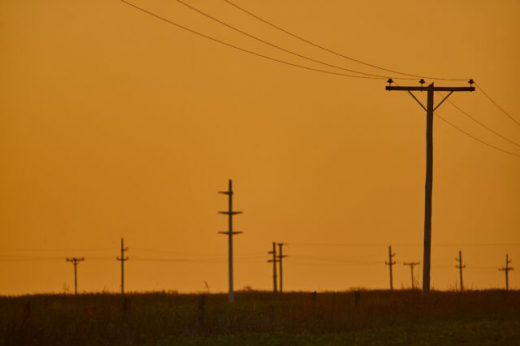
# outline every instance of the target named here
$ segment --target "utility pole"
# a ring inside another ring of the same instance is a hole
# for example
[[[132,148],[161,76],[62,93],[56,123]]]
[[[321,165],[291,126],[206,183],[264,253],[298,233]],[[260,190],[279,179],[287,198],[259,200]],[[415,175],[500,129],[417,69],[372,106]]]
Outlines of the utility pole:
[[[280,289],[280,293],[283,293],[283,273],[282,266],[283,258],[288,256],[284,255],[283,254],[283,246],[287,244],[282,243],[278,243],[279,249],[278,262],[279,260],[279,271]]]
[[[272,243],[273,247],[273,250],[269,252],[268,253],[268,254],[272,254],[272,259],[267,261],[269,262],[267,263],[273,263],[273,293],[277,293],[277,277],[276,264],[278,261],[276,251],[276,243],[274,242]]]
[[[393,290],[393,275],[392,268],[396,263],[397,262],[393,261],[393,257],[395,257],[395,253],[392,253],[392,248],[393,247],[389,246],[389,259],[387,263],[385,260],[385,264],[389,266],[390,278],[390,290]]]
[[[499,271],[504,271],[505,273],[506,290],[509,290],[508,277],[509,270],[510,271],[514,270],[514,268],[509,266],[509,264],[513,261],[508,259],[508,254],[506,254],[506,263],[505,267],[499,269]]]
[[[72,263],[74,267],[74,275],[75,291],[75,295],[77,295],[77,264],[80,262],[85,260],[85,258],[78,258],[75,257],[71,258],[67,258],[66,261]]]
[[[423,292],[427,294],[430,290],[431,247],[431,229],[432,207],[433,149],[433,118],[435,110],[446,101],[453,92],[459,92],[474,91],[475,89],[472,85],[475,81],[469,80],[470,87],[437,87],[432,83],[426,87],[422,86],[425,82],[422,78],[420,81],[421,86],[392,86],[393,81],[389,78],[386,90],[391,91],[407,91],[419,104],[427,112],[427,126],[426,133],[427,137],[426,164],[425,204],[424,235],[423,270]],[[426,108],[411,91],[427,91],[427,103]],[[435,107],[434,103],[434,92],[450,92]]]
[[[413,271],[415,266],[420,264],[420,262],[405,262],[402,264],[410,266],[411,270],[411,278],[412,282],[411,285],[412,291],[415,287],[414,282],[415,284],[414,277],[414,271]]]
[[[124,262],[129,260],[129,257],[125,257],[124,254],[125,251],[128,251],[128,248],[125,248],[124,245],[124,240],[125,239],[121,238],[121,257],[117,257],[115,258],[119,261],[121,261],[121,294],[124,295]]]
[[[463,280],[463,268],[466,268],[466,266],[462,264],[463,260],[462,259],[462,254],[460,250],[459,251],[459,257],[455,259],[460,263],[457,266],[456,264],[456,268],[459,269],[460,277],[460,287],[461,293],[464,289]]]
[[[233,231],[233,216],[242,213],[238,211],[233,211],[233,198],[232,181],[230,178],[228,185],[228,191],[220,191],[219,193],[223,194],[228,195],[228,211],[221,211],[218,213],[228,215],[228,232],[220,232],[218,233],[228,235],[228,246],[229,254],[228,258],[229,266],[229,288],[228,299],[230,303],[234,303],[233,275],[233,235],[241,234],[242,232],[237,231]]]

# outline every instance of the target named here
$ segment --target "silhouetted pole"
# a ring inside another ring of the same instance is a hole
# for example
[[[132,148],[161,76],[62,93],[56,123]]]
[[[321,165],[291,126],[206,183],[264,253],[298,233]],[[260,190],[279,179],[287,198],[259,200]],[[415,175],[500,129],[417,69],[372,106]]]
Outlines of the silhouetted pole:
[[[234,303],[233,273],[233,235],[239,234],[243,233],[238,231],[233,231],[233,216],[243,212],[233,211],[233,199],[232,180],[229,180],[228,191],[223,191],[219,192],[219,193],[228,195],[229,207],[229,211],[220,212],[218,213],[228,215],[228,223],[229,227],[227,232],[220,232],[218,233],[228,235],[228,246],[229,254],[228,258],[229,266],[229,292],[228,297],[230,303]]]
[[[273,263],[273,293],[276,293],[277,291],[277,276],[276,263],[278,262],[277,258],[276,249],[276,244],[274,241],[272,244],[273,246],[273,250],[269,252],[268,253],[268,254],[272,254],[272,259],[267,261],[269,262],[267,263]]]
[[[463,268],[467,267],[461,263],[463,262],[462,258],[462,255],[460,249],[459,251],[459,257],[455,259],[460,263],[457,266],[456,264],[456,268],[459,269],[460,275],[460,287],[461,293],[464,289],[463,280]]]
[[[415,287],[414,282],[414,271],[413,271],[415,266],[420,264],[420,262],[405,262],[402,264],[410,266],[411,270],[411,277],[412,283],[411,285],[412,291]]]
[[[509,290],[508,277],[509,270],[510,271],[514,270],[514,268],[509,266],[509,264],[513,261],[508,259],[508,254],[506,254],[506,263],[505,267],[499,269],[499,271],[504,271],[505,273],[506,290]]]
[[[77,295],[77,264],[80,262],[86,260],[82,257],[83,258],[78,258],[72,257],[74,258],[67,258],[66,261],[72,263],[74,267],[74,275],[75,291],[75,295]]]
[[[283,293],[283,265],[282,267],[284,257],[288,257],[285,255],[283,255],[283,246],[287,244],[282,243],[278,243],[279,249],[278,259],[279,263],[279,271],[280,289],[280,293]]]
[[[392,267],[397,263],[391,259],[395,256],[395,252],[393,255],[391,246],[389,246],[389,259],[387,263],[385,260],[385,264],[389,266],[390,278],[390,290],[393,290],[393,276]]]
[[[398,86],[390,86],[393,82],[390,78],[388,81],[389,85],[385,89],[389,91],[395,90],[402,91],[407,91],[419,104],[427,112],[427,144],[425,196],[424,242],[423,265],[423,293],[429,292],[430,288],[431,248],[431,229],[432,207],[433,147],[433,120],[434,112],[453,92],[472,91],[476,90],[473,86],[467,87],[435,87],[433,83],[426,87],[422,86],[425,82],[421,79],[421,86],[408,86],[404,87]],[[427,106],[425,107],[415,96],[412,91],[427,91]],[[434,106],[434,93],[437,92],[450,92],[437,106]],[[474,84],[473,80],[469,80],[470,85]]]
[[[118,261],[121,261],[121,294],[124,295],[124,262],[129,260],[129,257],[124,258],[124,252],[129,250],[128,249],[124,247],[124,240],[125,239],[121,238],[121,257],[116,257]]]

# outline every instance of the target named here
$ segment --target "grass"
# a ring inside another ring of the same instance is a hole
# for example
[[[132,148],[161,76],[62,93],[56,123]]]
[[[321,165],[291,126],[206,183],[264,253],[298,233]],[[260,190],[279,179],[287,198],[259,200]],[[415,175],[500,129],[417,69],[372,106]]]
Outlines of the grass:
[[[485,345],[520,345],[520,292],[507,292],[498,290],[459,292],[433,292],[425,297],[418,291],[364,291],[319,293],[315,295],[303,292],[279,295],[263,292],[240,292],[236,294],[236,302],[233,307],[227,303],[226,296],[221,294],[203,295],[185,295],[161,293],[130,294],[125,298],[112,294],[54,295],[41,295],[14,297],[0,297],[0,345],[247,345],[410,345],[480,344]]]

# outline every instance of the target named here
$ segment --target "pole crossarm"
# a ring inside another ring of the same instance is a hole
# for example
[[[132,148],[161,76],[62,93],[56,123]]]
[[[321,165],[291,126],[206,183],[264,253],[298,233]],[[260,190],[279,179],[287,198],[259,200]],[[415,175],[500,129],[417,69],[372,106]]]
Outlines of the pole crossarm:
[[[428,91],[430,87],[426,86],[427,87],[421,86],[387,86],[384,88],[388,91]],[[453,92],[470,92],[475,91],[475,87],[435,87],[434,85],[433,89],[434,91]]]

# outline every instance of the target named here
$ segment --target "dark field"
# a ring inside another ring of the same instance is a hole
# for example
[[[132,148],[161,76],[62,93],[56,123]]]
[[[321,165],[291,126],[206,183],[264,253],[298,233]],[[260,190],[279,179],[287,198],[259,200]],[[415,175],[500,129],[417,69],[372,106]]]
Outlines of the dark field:
[[[520,345],[520,292],[491,291],[451,292],[433,292],[425,297],[418,291],[356,291],[340,293],[287,293],[280,295],[258,292],[237,292],[235,306],[229,306],[226,295],[183,295],[162,293],[128,294],[126,299],[114,294],[42,295],[15,297],[0,297],[0,344],[5,345],[273,345],[442,345],[449,344],[484,345]]]

